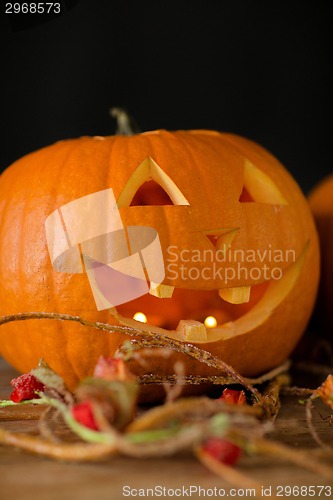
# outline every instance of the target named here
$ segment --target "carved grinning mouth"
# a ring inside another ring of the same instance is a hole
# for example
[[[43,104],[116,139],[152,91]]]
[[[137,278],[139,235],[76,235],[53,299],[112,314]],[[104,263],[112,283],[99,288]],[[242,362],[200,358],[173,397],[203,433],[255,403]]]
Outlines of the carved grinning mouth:
[[[164,285],[160,285],[159,294],[152,292],[132,301],[117,306],[117,312],[123,316],[133,318],[141,322],[151,324],[169,330],[176,330],[180,321],[195,321],[198,323],[203,324],[208,328],[214,328],[218,325],[237,320],[241,316],[251,309],[259,301],[266,291],[269,282],[249,287],[238,287],[241,288],[251,289],[250,297],[245,301],[238,304],[228,302],[222,298],[218,290],[204,290],[184,289],[172,287],[167,287],[168,296],[164,295]],[[232,294],[232,288],[225,288],[224,292]]]
[[[212,342],[247,333],[266,321],[272,313],[284,300],[288,296],[295,284],[303,267],[308,250],[308,242],[298,259],[285,270],[281,279],[273,280],[251,287],[251,297],[248,302],[241,304],[229,304],[219,297],[218,291],[202,291],[175,289],[172,298],[158,298],[149,294],[133,301],[110,310],[111,315],[115,317],[121,324],[138,327],[142,326],[141,320],[137,321],[133,317],[137,311],[143,314],[151,330],[181,340],[197,343]],[[183,306],[184,303],[188,303],[188,309],[187,318],[177,315],[177,306]],[[199,310],[196,306],[199,302],[207,307]],[[208,318],[214,317],[217,321],[209,324]],[[200,302],[194,298],[200,294]]]

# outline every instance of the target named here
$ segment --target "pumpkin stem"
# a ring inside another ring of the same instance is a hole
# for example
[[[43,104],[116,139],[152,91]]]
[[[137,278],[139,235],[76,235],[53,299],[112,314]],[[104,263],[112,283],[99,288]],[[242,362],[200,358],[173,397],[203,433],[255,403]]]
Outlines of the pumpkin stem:
[[[118,107],[114,107],[109,110],[111,116],[116,119],[116,135],[123,135],[130,136],[140,132],[140,130],[136,122],[132,116],[128,113],[126,109]]]

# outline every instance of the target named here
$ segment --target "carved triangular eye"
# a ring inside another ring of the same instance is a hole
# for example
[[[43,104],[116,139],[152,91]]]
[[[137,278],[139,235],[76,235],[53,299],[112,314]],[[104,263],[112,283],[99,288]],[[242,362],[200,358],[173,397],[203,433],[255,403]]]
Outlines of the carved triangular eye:
[[[288,205],[288,203],[273,180],[268,175],[253,164],[249,160],[245,159],[244,166],[244,186],[239,201],[244,202],[256,202],[277,205]]]
[[[174,205],[170,197],[167,193],[162,186],[161,186],[155,181],[151,179],[143,184],[138,190],[134,196],[130,205],[131,206],[139,206],[170,205]]]
[[[174,182],[161,168],[152,158],[148,156],[142,162],[136,169],[131,176],[120,194],[117,203],[118,208],[128,207],[135,204],[135,197],[142,185],[151,180],[158,184],[164,191],[166,195],[165,198],[168,202],[164,204],[169,204],[180,205],[189,205],[188,201]],[[161,203],[153,203],[150,205],[156,205]]]
[[[239,199],[240,202],[254,202],[253,198],[252,197],[249,193],[245,187],[243,187],[243,189]]]

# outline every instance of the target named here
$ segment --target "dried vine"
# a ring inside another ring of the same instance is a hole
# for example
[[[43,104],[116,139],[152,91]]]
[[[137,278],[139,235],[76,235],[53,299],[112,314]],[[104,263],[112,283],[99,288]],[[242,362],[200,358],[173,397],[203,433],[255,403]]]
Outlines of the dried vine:
[[[0,317],[0,326],[7,323],[15,321],[21,321],[33,319],[39,319],[56,320],[77,322],[83,326],[89,327],[111,333],[122,333],[149,342],[149,347],[167,347],[193,358],[198,361],[227,374],[236,382],[244,386],[254,395],[257,400],[265,409],[265,402],[259,392],[246,377],[242,376],[228,364],[210,353],[189,343],[185,343],[157,333],[144,329],[140,330],[129,326],[112,325],[105,323],[88,321],[81,317],[66,314],[42,312],[33,312],[29,313],[21,313]]]
[[[187,355],[220,371],[221,375],[210,377],[197,377],[185,376],[180,366],[172,376],[143,375],[135,381],[141,384],[172,383],[166,402],[141,414],[120,430],[106,419],[100,401],[92,399],[92,410],[100,429],[98,432],[83,428],[73,417],[70,410],[75,402],[75,395],[68,393],[60,378],[53,371],[51,378],[50,396],[41,394],[40,398],[22,402],[22,415],[24,419],[24,403],[46,405],[46,411],[40,419],[41,437],[16,433],[0,428],[0,443],[17,447],[33,453],[67,461],[93,461],[119,454],[138,458],[171,455],[190,448],[205,466],[231,483],[244,486],[250,485],[259,492],[259,485],[239,471],[215,459],[204,451],[203,443],[211,436],[220,436],[235,443],[248,453],[268,455],[285,460],[330,480],[333,475],[333,469],[319,460],[332,457],[332,451],[319,437],[312,423],[313,400],[320,398],[333,410],[333,378],[331,374],[317,390],[289,387],[289,361],[258,378],[244,378],[230,366],[208,352],[197,347],[145,329],[87,321],[81,317],[55,313],[33,312],[0,317],[0,326],[9,322],[39,319],[73,321],[85,326],[109,332],[123,333],[135,338],[133,349],[159,348],[158,354],[168,355],[170,349]],[[280,391],[308,398],[306,405],[306,416],[309,428],[315,440],[323,449],[311,453],[305,450],[296,450],[263,437],[273,428],[272,422],[280,409]],[[206,396],[177,399],[181,394],[181,386],[202,383],[225,385],[240,384],[252,397],[252,405],[227,404],[224,400],[212,399]],[[55,432],[60,418],[81,439],[88,442],[68,442]],[[81,395],[104,395],[104,389],[88,384],[81,388]],[[18,413],[13,414],[9,411],[3,420],[17,420]],[[42,364],[38,369],[43,376],[51,369]],[[126,358],[126,346],[119,351]],[[41,412],[35,411],[33,418],[37,418]]]

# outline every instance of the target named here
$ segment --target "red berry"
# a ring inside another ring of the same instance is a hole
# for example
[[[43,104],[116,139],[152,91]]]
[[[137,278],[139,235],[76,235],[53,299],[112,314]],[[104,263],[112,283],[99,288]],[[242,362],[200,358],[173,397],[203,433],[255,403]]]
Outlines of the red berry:
[[[18,403],[24,400],[37,399],[40,397],[36,394],[36,391],[44,392],[45,388],[44,384],[39,381],[33,374],[27,373],[29,374],[24,374],[14,379],[10,382],[14,389],[11,394],[10,397],[13,402]]]
[[[72,414],[76,421],[82,425],[93,430],[99,430],[95,420],[92,407],[90,401],[83,401],[76,404],[72,408]]]
[[[241,448],[227,440],[220,438],[209,438],[202,447],[203,451],[211,456],[218,461],[228,465],[233,465],[237,462],[240,457],[242,452]]]
[[[219,399],[225,400],[228,403],[241,405],[246,404],[246,398],[245,394],[243,390],[239,391],[226,388],[223,392],[221,397]]]
[[[95,367],[93,376],[97,378],[102,378],[106,380],[112,381],[116,380],[121,381],[132,380],[136,378],[128,369],[124,361],[120,358],[115,358],[100,356]]]

